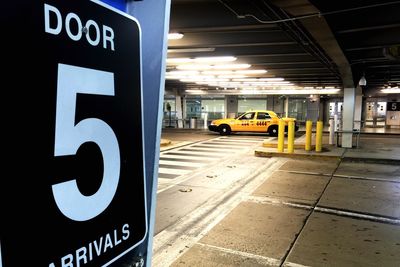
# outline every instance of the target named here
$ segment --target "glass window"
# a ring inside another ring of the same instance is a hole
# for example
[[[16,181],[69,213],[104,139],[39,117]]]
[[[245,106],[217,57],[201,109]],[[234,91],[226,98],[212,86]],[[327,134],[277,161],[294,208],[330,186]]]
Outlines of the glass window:
[[[255,112],[250,112],[243,115],[243,116],[238,119],[242,120],[249,120],[254,118]]]
[[[266,110],[267,104],[267,100],[265,99],[239,99],[238,102],[238,113],[242,113],[251,110]]]
[[[288,117],[294,118],[298,121],[305,121],[306,119],[307,108],[307,104],[305,99],[301,99],[289,98]]]
[[[202,99],[201,102],[202,113],[205,114],[207,113],[208,119],[219,119],[224,117],[224,112],[225,106],[224,99]]]
[[[257,117],[258,120],[264,120],[269,119],[271,118],[269,114],[265,112],[258,112]]]

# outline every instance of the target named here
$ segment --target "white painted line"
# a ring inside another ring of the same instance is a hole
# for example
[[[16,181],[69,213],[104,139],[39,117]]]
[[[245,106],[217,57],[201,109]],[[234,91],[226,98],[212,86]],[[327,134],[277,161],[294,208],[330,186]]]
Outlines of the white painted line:
[[[303,265],[299,264],[290,262],[286,262],[282,265],[285,267],[309,267],[311,266]]]
[[[180,220],[159,233],[154,237],[152,266],[157,267],[161,267],[170,266],[176,259],[197,242],[239,204],[244,200],[246,192],[252,192],[268,178],[264,173],[271,173],[282,165],[287,159],[272,158],[268,160],[266,164],[260,165],[256,172],[244,174],[243,179],[239,179],[221,194],[217,194],[209,198],[209,200],[190,213],[181,218]]]
[[[232,150],[235,149],[244,149],[248,147],[248,145],[246,144],[239,145],[237,144],[231,143],[233,144],[229,144],[223,143],[225,144],[217,143],[204,143],[202,144],[195,145],[192,147],[202,147],[210,149],[222,149],[224,148]]]
[[[171,168],[159,168],[158,172],[162,174],[162,173],[169,174],[181,175],[186,174],[192,171],[190,170],[173,169]]]
[[[392,224],[400,225],[400,219],[393,219],[385,217],[370,215],[360,213],[356,212],[345,211],[337,209],[325,208],[319,207],[315,207],[308,205],[298,204],[280,200],[275,198],[251,196],[246,197],[246,201],[263,204],[278,205],[283,205],[298,208],[317,211],[319,212],[337,215],[347,217],[353,217],[362,219],[375,221]]]
[[[215,250],[226,253],[236,255],[241,257],[253,259],[257,260],[258,263],[263,264],[267,266],[280,266],[280,260],[273,258],[263,256],[249,253],[230,249],[216,246],[202,243],[196,243],[197,245]]]
[[[204,155],[209,156],[210,154],[215,157],[218,156],[225,156],[228,154],[225,152],[209,152],[193,151],[186,151],[176,150],[178,151],[174,151],[174,153],[178,153],[184,155]]]
[[[396,183],[400,183],[400,179],[393,179],[383,178],[365,177],[360,176],[346,175],[334,174],[334,177],[338,178],[351,179],[369,180],[373,181],[390,182]]]
[[[220,139],[223,140],[225,142],[235,142],[250,143],[260,143],[264,140],[263,139],[257,140],[239,139],[235,139],[232,138],[228,139]]]
[[[392,224],[400,225],[400,219],[392,219],[384,217],[377,216],[364,214],[355,212],[344,211],[340,210],[327,208],[315,207],[315,211],[343,216],[360,218],[361,219],[369,220],[387,223]]]
[[[202,157],[187,155],[173,155],[165,154],[160,157],[165,158],[182,159],[199,160],[203,160],[201,161],[208,160],[206,161],[210,160],[220,158],[220,156],[215,156],[211,155],[207,158],[208,157]]]
[[[279,171],[286,172],[288,173],[301,174],[323,176],[330,176],[328,177],[332,176],[332,174],[324,173],[309,172],[303,171],[294,171],[279,169],[281,170],[276,170]]]
[[[158,177],[158,183],[161,184],[170,184],[171,180],[171,179],[164,178]]]
[[[225,152],[223,153],[230,152],[235,152],[235,150],[231,149],[226,149],[219,147],[209,148],[211,147],[203,147],[191,146],[186,148],[191,149],[198,151],[207,151],[209,153],[220,153]],[[237,148],[237,150],[240,150],[244,148],[242,148]],[[187,151],[187,153],[192,153],[192,151]]]
[[[246,199],[246,201],[256,203],[263,204],[282,205],[289,206],[297,208],[305,209],[309,210],[313,209],[313,206],[301,204],[293,203],[285,201],[280,200],[275,198],[264,197],[254,196],[248,196]]]
[[[159,160],[159,164],[161,165],[161,164],[177,166],[181,166],[196,167],[201,167],[205,165],[205,163],[195,163],[191,162],[173,161],[163,160]]]

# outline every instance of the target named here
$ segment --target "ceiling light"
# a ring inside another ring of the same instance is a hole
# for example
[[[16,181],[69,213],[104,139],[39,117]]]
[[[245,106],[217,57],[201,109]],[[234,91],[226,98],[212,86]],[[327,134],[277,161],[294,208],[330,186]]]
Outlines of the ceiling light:
[[[251,67],[251,65],[249,64],[223,64],[219,65],[213,65],[212,68],[215,69],[245,69]]]
[[[220,57],[198,57],[194,58],[194,62],[217,62],[215,63],[222,62],[231,62],[236,60],[238,58],[231,56],[222,56]]]
[[[166,64],[173,64],[188,63],[192,62],[192,59],[188,58],[167,58],[166,62],[168,63]]]
[[[200,72],[194,70],[190,70],[182,71],[184,70],[179,70],[177,71],[173,71],[167,72],[167,75],[180,76],[194,75],[198,75],[199,73]]]
[[[275,82],[284,81],[284,78],[245,78],[243,79],[234,79],[234,81],[251,82]]]
[[[170,53],[185,53],[202,52],[211,52],[215,51],[215,48],[210,48],[204,47],[206,48],[191,48],[173,49],[168,49],[167,52]]]
[[[184,35],[181,33],[169,33],[168,36],[168,40],[175,40],[182,39]]]
[[[381,91],[382,93],[393,94],[400,94],[400,88],[398,87],[394,87],[392,88],[382,89]]]
[[[366,86],[367,82],[365,76],[364,75],[360,78],[359,83],[359,85],[362,86]]]
[[[178,65],[176,68],[180,70],[207,70],[211,69],[220,70],[224,70],[224,69],[228,70],[234,69],[232,70],[239,69],[243,69],[251,67],[251,65],[247,64],[224,64],[218,65],[200,64],[181,64],[183,65]]]
[[[238,70],[234,73],[241,74],[262,74],[267,73],[267,70]]]
[[[211,65],[201,64],[184,64],[176,67],[176,69],[181,70],[205,70],[212,69],[212,67]]]

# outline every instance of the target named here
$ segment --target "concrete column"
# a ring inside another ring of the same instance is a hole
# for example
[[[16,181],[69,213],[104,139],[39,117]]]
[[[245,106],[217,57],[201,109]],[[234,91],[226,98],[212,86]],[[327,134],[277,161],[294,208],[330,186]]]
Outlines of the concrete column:
[[[176,95],[176,114],[178,122],[177,124],[177,128],[183,128],[183,120],[182,122],[183,117],[182,106],[181,97],[180,95]]]
[[[355,103],[356,98],[355,97],[356,93],[356,89],[354,88],[344,88],[343,102],[342,125],[343,125],[342,130],[345,131],[351,131],[353,130]],[[347,148],[352,148],[352,133],[343,133],[342,136],[342,147]]]
[[[320,99],[319,95],[312,95],[308,98],[307,105],[307,116],[306,120],[310,120],[314,122],[318,121],[320,112]]]
[[[267,99],[267,109],[270,110],[274,111],[274,96],[268,96]]]
[[[356,86],[358,87],[355,89],[355,100],[354,119],[354,129],[360,130],[361,129],[362,111],[362,89],[360,86]]]
[[[238,97],[233,95],[226,95],[225,98],[225,118],[230,118],[235,117],[238,111]]]
[[[185,124],[187,120],[187,109],[186,100],[186,96],[183,96],[182,99],[182,110],[183,116],[184,126],[185,128]]]
[[[289,96],[286,96],[284,104],[284,112],[286,119],[289,115]]]
[[[267,105],[268,109],[273,111],[279,115],[282,116],[286,115],[284,113],[284,102],[282,98],[277,96],[270,96],[272,97],[268,97],[267,101]]]

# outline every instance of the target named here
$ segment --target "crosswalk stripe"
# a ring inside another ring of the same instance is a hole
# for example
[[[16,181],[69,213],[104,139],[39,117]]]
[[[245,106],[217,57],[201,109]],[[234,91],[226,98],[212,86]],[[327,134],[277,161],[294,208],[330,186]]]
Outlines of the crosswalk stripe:
[[[220,149],[231,150],[235,150],[241,147],[234,147],[233,147],[229,145],[222,145],[206,144],[202,144],[198,145],[195,145],[190,147],[203,148],[209,148]],[[245,148],[243,145],[242,147]]]
[[[201,157],[186,155],[173,155],[165,154],[161,156],[160,155],[160,160],[167,160],[185,162],[191,162],[202,163],[207,162],[210,160]],[[214,157],[217,158],[219,157]]]
[[[182,153],[171,152],[167,154],[165,154],[161,157],[165,158],[190,159],[202,161],[208,161],[208,159],[216,159],[221,157],[217,155],[203,155],[205,154],[197,155],[191,154],[180,152]]]
[[[178,166],[198,167],[201,167],[205,165],[205,163],[186,162],[177,161],[161,160],[160,160],[159,163],[161,165]]]
[[[166,151],[160,153],[159,166],[159,178],[164,179],[162,181],[174,179],[182,175],[187,174],[212,162],[215,162],[237,151],[242,151],[265,140],[265,138],[246,138],[219,137],[212,139],[203,141]]]
[[[248,143],[256,143],[261,142],[265,139],[254,140],[240,139],[235,139],[232,138],[228,139],[221,139],[219,140],[223,140],[227,142],[235,142],[235,143],[239,141],[239,142]]]
[[[194,147],[189,147],[187,148],[181,149],[178,151],[186,151],[193,152],[191,151],[198,152],[207,152],[220,154],[224,154],[231,151],[231,149],[220,148],[216,148],[212,149],[213,148]]]
[[[209,145],[207,144],[217,145],[221,145],[235,147],[240,147],[247,146],[250,144],[247,142],[234,142],[236,143],[231,142],[227,142],[219,140],[215,140],[217,141],[206,142],[201,144],[205,144]]]
[[[187,155],[189,151],[190,153],[190,154],[198,156],[206,157],[210,157],[210,154],[210,153],[206,151],[192,150],[185,150],[181,149],[179,150],[169,154],[182,155]],[[211,155],[211,157],[214,157],[226,155],[226,152],[217,152],[213,151],[213,155]]]
[[[178,169],[164,168],[159,168],[159,173],[172,174],[176,174],[181,175],[186,174],[192,171],[188,170],[182,170]]]
[[[177,169],[180,170],[193,170],[197,168],[197,167],[192,166],[176,165],[160,164],[159,163],[159,168]]]

